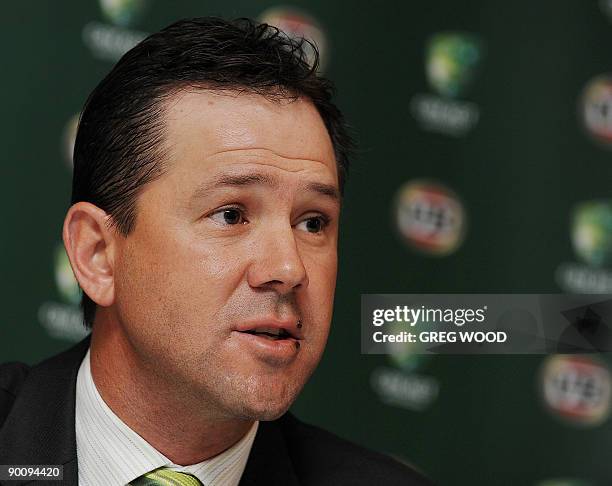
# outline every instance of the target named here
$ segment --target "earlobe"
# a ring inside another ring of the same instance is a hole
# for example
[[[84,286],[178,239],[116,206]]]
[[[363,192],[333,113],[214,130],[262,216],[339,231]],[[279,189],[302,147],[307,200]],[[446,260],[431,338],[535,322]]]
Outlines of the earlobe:
[[[101,306],[110,306],[114,300],[114,256],[116,232],[106,224],[110,216],[105,211],[90,203],[80,202],[73,205],[68,211],[64,222],[62,235],[67,254],[76,278],[84,292],[97,304]]]

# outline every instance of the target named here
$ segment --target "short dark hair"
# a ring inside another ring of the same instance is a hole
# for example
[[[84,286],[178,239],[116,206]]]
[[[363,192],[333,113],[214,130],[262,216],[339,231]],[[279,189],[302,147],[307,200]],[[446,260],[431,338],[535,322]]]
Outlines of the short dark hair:
[[[329,133],[335,152],[341,194],[348,174],[349,158],[353,144],[342,114],[332,101],[333,84],[318,73],[319,55],[316,47],[309,40],[292,38],[274,27],[247,19],[226,20],[215,17],[203,17],[178,21],[145,39],[125,54],[88,97],[80,117],[74,151],[74,166],[71,205],[80,201],[91,202],[110,214],[110,224],[127,236],[135,225],[137,196],[144,185],[154,180],[163,173],[164,100],[183,90],[191,88],[242,91],[259,94],[273,100],[307,98],[316,107]],[[97,305],[83,292],[81,304],[85,328],[92,328]],[[306,57],[307,46],[315,54],[311,60]]]

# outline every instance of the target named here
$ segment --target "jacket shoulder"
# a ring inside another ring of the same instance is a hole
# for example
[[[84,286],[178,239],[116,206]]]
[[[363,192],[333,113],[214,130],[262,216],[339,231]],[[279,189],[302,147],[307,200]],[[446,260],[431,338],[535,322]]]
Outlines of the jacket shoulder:
[[[412,468],[386,455],[362,447],[321,428],[302,422],[288,412],[280,419],[281,427],[295,469],[301,483],[305,485],[329,486],[348,485],[355,486],[376,484],[376,482],[384,482],[385,486],[432,486],[431,482]]]
[[[22,385],[26,378],[30,370],[30,366],[20,362],[7,362],[0,365],[0,427],[1,427],[10,411]]]

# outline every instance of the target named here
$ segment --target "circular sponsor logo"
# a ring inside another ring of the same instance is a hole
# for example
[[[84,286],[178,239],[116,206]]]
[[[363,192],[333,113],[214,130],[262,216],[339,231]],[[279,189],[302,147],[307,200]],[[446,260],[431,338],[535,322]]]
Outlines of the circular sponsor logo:
[[[144,9],[145,4],[145,0],[100,0],[100,7],[104,16],[112,23],[123,27],[127,27],[135,22],[135,20],[140,17]]]
[[[588,82],[582,93],[580,108],[583,125],[590,136],[595,140],[607,146],[612,145],[612,76],[606,75],[600,75]]]
[[[405,184],[400,190],[397,197],[396,224],[405,241],[413,248],[428,254],[443,256],[451,253],[458,248],[464,237],[466,222],[465,212],[459,198],[449,189],[440,184],[426,181],[414,181]]]
[[[426,76],[431,87],[441,95],[449,97],[458,97],[465,93],[475,76],[483,56],[482,43],[476,35],[458,32],[442,32],[433,35],[428,39],[426,47]]]
[[[64,301],[68,303],[77,304],[80,302],[80,293],[78,283],[74,276],[69,260],[62,242],[56,246],[54,258],[55,274],[55,281],[59,292]]]
[[[66,124],[64,130],[62,144],[64,155],[67,164],[72,170],[73,164],[73,156],[78,125],[79,118],[79,114],[77,113],[70,118]]]
[[[541,373],[541,392],[543,400],[546,406],[552,413],[570,423],[587,426],[596,426],[605,421],[609,415],[611,388],[610,372],[604,364],[588,356],[576,355],[554,355],[547,358],[543,365]]]
[[[277,27],[281,31],[288,36],[294,39],[299,39],[303,38],[312,42],[316,47],[320,54],[319,63],[319,72],[324,69],[328,61],[327,39],[323,29],[317,20],[303,11],[293,7],[275,7],[265,11],[260,15],[259,20],[264,23]],[[307,62],[312,66],[315,55],[314,51],[310,45],[306,43],[304,45],[304,52]]]
[[[571,221],[571,241],[576,253],[585,263],[595,266],[604,266],[612,264],[612,201],[590,201],[579,204],[573,209]]]

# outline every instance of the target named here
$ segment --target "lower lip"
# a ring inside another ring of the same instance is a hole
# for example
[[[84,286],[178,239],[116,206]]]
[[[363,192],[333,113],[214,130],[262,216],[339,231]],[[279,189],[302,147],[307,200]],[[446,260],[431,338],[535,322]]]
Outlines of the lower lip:
[[[244,332],[234,331],[234,333],[244,344],[250,348],[260,357],[275,364],[286,364],[295,358],[299,351],[300,341],[293,338],[279,339],[272,339]]]

